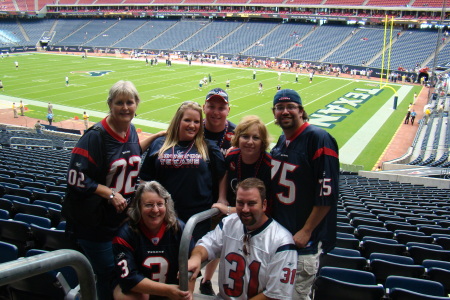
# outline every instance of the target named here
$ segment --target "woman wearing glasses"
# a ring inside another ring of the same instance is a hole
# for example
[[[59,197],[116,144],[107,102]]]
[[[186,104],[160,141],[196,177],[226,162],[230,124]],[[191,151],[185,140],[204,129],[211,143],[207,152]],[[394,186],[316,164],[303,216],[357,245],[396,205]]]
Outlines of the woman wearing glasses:
[[[271,157],[266,151],[269,145],[269,134],[265,125],[258,116],[251,115],[243,118],[237,126],[235,130],[235,134],[232,140],[232,146],[236,147],[228,153],[225,159],[225,163],[227,171],[221,182],[219,201],[212,206],[218,208],[224,214],[234,213],[236,204],[236,187],[238,183],[247,178],[254,177],[261,179],[264,183],[267,190],[271,184],[270,178],[271,174]]]
[[[159,299],[192,299],[193,284],[190,285],[190,291],[181,291],[178,286],[178,255],[184,224],[177,219],[172,198],[165,188],[155,180],[140,185],[136,193],[136,197],[128,211],[129,221],[121,227],[113,242],[113,249],[117,274],[115,283],[114,300],[133,299]],[[193,242],[190,247],[193,248]]]
[[[204,138],[202,109],[198,103],[192,102],[184,102],[178,109],[169,126],[165,137],[160,137],[153,142],[143,163],[140,174],[140,178],[145,181],[155,180],[161,183],[169,192],[172,196],[178,216],[185,222],[193,215],[206,210],[210,208],[213,202],[212,189],[213,176],[223,177],[225,170],[223,156],[216,145],[207,143]],[[197,224],[194,233],[194,239],[197,240],[210,230],[210,219]]]

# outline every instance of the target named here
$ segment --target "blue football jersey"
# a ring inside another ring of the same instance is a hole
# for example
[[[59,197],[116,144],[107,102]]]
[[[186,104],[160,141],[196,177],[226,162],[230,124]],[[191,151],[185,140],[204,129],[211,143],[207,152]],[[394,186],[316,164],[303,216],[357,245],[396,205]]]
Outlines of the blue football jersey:
[[[339,169],[338,146],[334,138],[324,130],[306,123],[298,129],[292,140],[286,140],[285,136],[281,135],[276,145],[271,151],[272,159],[272,214],[274,218],[289,230],[293,234],[299,231],[304,225],[314,206],[332,206],[330,212],[314,230],[311,237],[311,249],[304,249],[316,253],[318,242],[323,242],[322,248],[326,251],[334,246],[336,238],[336,208],[339,190]]]

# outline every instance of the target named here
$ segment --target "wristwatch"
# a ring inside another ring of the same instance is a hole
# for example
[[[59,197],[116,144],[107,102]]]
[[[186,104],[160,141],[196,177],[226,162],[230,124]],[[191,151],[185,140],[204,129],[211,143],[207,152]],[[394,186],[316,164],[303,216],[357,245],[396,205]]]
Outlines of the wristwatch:
[[[109,199],[108,202],[111,203],[115,195],[115,191],[113,189],[112,192],[110,196],[109,195]]]

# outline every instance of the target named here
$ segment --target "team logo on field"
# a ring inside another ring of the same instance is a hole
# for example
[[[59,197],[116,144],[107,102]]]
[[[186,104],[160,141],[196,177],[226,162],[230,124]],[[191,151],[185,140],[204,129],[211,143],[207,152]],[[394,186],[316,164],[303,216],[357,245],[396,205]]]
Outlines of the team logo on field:
[[[99,77],[107,74],[114,71],[108,70],[104,70],[106,71],[73,71],[70,73],[74,74],[78,73],[87,74],[81,76]]]

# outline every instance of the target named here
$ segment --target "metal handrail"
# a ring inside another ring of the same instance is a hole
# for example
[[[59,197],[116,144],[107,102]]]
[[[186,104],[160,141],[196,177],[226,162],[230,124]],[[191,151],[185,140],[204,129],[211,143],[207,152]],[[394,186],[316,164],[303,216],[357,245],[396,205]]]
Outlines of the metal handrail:
[[[53,140],[49,139],[43,139],[31,138],[14,136],[10,138],[10,142],[9,142],[11,147],[21,146],[30,147],[53,148],[52,149],[54,148],[54,144]],[[18,140],[18,142],[13,142],[13,140]],[[24,141],[25,142],[20,142],[20,141]],[[27,142],[29,141],[30,143]]]
[[[97,299],[95,282],[93,269],[86,257],[79,252],[74,250],[65,249],[63,250],[57,250],[50,252],[37,255],[31,257],[27,257],[0,264],[0,286],[6,285],[14,282],[20,280],[37,275],[63,267],[68,266],[72,267],[77,274],[80,285],[80,292],[83,298],[95,300]]]
[[[211,208],[211,209],[198,213],[189,218],[188,222],[187,222],[183,232],[180,244],[179,257],[179,283],[180,289],[184,291],[188,291],[188,280],[189,282],[188,266],[187,264],[189,256],[189,248],[191,240],[192,234],[196,225],[200,222],[210,218],[220,213],[219,208]]]

